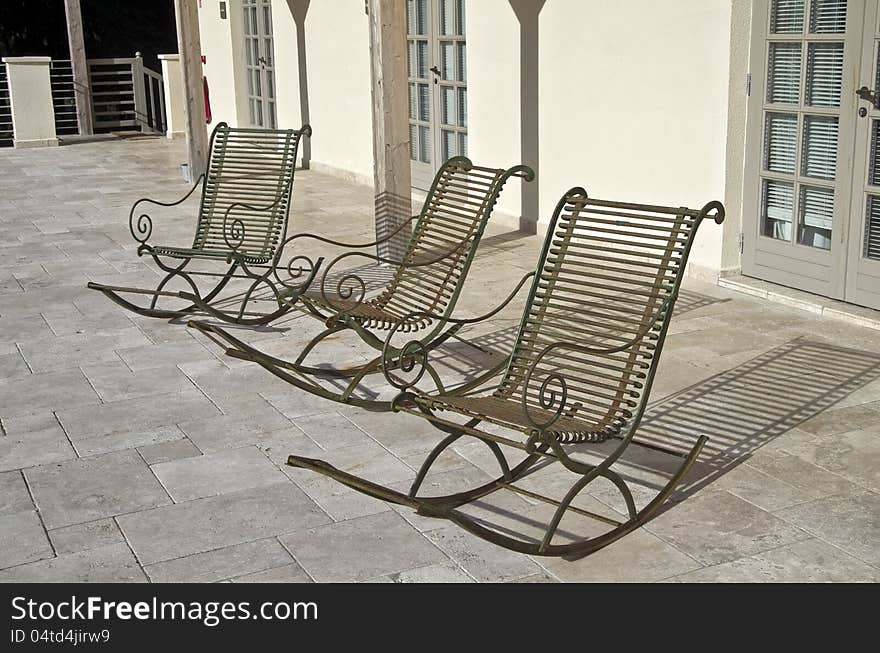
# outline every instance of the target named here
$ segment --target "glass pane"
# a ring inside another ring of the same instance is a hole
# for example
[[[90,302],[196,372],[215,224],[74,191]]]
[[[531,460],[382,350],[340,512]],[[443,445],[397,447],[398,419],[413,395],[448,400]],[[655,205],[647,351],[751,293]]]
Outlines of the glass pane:
[[[811,4],[810,21],[810,33],[844,33],[846,26],[847,0],[813,0]]]
[[[793,205],[794,191],[793,184],[769,180],[764,180],[762,192],[762,232],[764,236],[780,240],[791,241],[791,228],[793,220]]]
[[[454,13],[454,7],[453,0],[440,0],[440,35],[453,35]]]
[[[466,46],[465,42],[457,42],[457,79],[463,82],[467,82],[466,67]]]
[[[266,76],[267,74],[267,97],[273,100],[275,96],[274,85],[274,73],[271,71],[267,71]]]
[[[260,64],[259,39],[252,39],[251,41],[253,53],[253,61],[255,66]]]
[[[253,71],[254,87],[254,95],[258,96],[262,96],[262,89],[261,85],[260,72],[258,68]]]
[[[416,72],[415,65],[416,65],[415,42],[409,39],[407,46],[407,60],[408,76],[411,78],[416,76]]]
[[[440,41],[440,62],[441,78],[444,80],[456,80],[454,68],[454,42],[448,41]]]
[[[255,106],[256,120],[257,118],[256,124],[262,127],[264,123],[263,122],[263,105],[262,101],[258,99],[259,100],[255,100]]]
[[[411,160],[417,160],[418,154],[418,131],[417,126],[411,124],[409,127],[410,133],[410,156]]]
[[[416,72],[416,76],[427,80],[429,72],[429,55],[428,40],[417,40],[418,64]]]
[[[267,106],[268,106],[269,120],[269,125],[270,129],[275,129],[276,127],[275,107],[275,103],[270,101]]]
[[[256,124],[255,102],[252,98],[249,101],[249,106],[250,124]]]
[[[801,60],[801,43],[771,43],[769,53],[768,76],[768,101],[772,103],[799,104],[799,97]]]
[[[418,106],[416,94],[416,84],[410,82],[409,87],[409,117],[414,120],[417,119],[417,108]]]
[[[868,196],[867,205],[865,236],[863,252],[863,257],[880,261],[880,197],[872,196]]]
[[[263,8],[264,30],[263,35],[272,35],[271,15],[269,6],[264,5]]]
[[[254,95],[253,75],[253,71],[249,69],[247,72],[246,79],[247,77],[248,93],[250,95]]]
[[[250,14],[249,10],[247,6],[245,6],[243,12],[243,35],[247,36],[252,34],[249,18]]]
[[[871,145],[869,169],[869,183],[872,185],[880,185],[880,159],[878,147],[880,147],[880,121],[873,119],[871,127]]]
[[[764,168],[769,171],[790,174],[794,174],[795,170],[797,135],[797,115],[793,114],[771,113],[767,112],[765,123],[764,152]]]
[[[838,137],[838,117],[805,116],[804,126],[803,149],[803,174],[810,177],[833,180],[836,172]]]
[[[770,33],[802,33],[803,29],[803,22],[805,7],[805,0],[774,0],[772,4],[771,13],[771,22]]]
[[[418,91],[419,96],[418,105],[418,119],[424,121],[430,121],[431,117],[430,110],[430,97],[429,86],[426,84],[418,84]]]
[[[458,88],[458,125],[467,128],[467,90],[464,88]]]
[[[468,153],[467,148],[467,133],[458,133],[459,146],[458,153],[462,156],[467,156]]]
[[[456,155],[456,133],[446,130],[442,130],[442,157],[444,161]]]
[[[429,128],[424,126],[419,126],[419,160],[425,163],[431,163],[432,158],[431,155],[431,149],[432,145]]]
[[[441,123],[448,125],[455,125],[455,111],[456,103],[455,101],[456,89],[448,86],[441,86]]]
[[[424,35],[428,34],[428,0],[416,0],[416,34],[420,35]]]
[[[251,47],[248,42],[249,39],[246,39],[246,48],[245,46],[247,66],[252,66],[256,63],[253,58],[253,51]]]
[[[415,4],[414,0],[407,0],[406,5],[407,34],[414,35],[416,32],[415,9]]]
[[[273,53],[272,40],[271,38],[264,38],[264,52],[265,64],[269,67],[273,66],[273,62],[272,57]]]
[[[831,241],[831,233],[834,203],[834,191],[830,189],[802,186],[800,194],[800,214],[798,240],[800,244],[823,249],[830,249]]]
[[[252,34],[256,36],[258,33],[258,26],[257,9],[254,5],[251,9],[251,24]]]
[[[844,49],[842,43],[810,43],[808,47],[808,54],[806,88],[806,104],[813,106],[838,107],[840,102],[843,66],[843,53]]]
[[[465,7],[466,3],[465,0],[456,0],[457,7],[456,24],[456,34],[462,36],[466,36],[465,21]]]

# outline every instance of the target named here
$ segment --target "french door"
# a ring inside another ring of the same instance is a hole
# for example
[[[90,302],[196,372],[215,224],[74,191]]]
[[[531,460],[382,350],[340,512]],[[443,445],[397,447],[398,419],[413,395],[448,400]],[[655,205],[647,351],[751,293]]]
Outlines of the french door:
[[[467,154],[467,90],[466,55],[465,0],[406,0],[407,20],[410,146],[413,187],[424,190],[429,188],[436,171],[445,160],[454,156]]]
[[[870,101],[877,86],[877,49],[880,42],[878,0],[754,0],[752,64],[744,205],[744,274],[834,298],[880,308],[880,161],[875,179],[871,172],[880,135],[880,111]]]
[[[243,12],[243,32],[245,55],[244,59],[247,84],[249,121],[251,126],[275,129],[277,124],[276,109],[273,33],[271,7],[271,0],[242,0]]]

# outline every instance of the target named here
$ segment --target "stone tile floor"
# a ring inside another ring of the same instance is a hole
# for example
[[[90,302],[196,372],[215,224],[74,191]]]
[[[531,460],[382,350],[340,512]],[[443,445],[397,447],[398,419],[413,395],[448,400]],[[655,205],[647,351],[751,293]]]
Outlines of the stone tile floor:
[[[183,326],[128,314],[85,286],[89,279],[131,286],[158,280],[128,236],[127,209],[138,196],[174,199],[187,189],[179,178],[180,144],[145,138],[30,151],[0,150],[0,553],[0,581],[375,581],[379,582],[728,581],[880,581],[880,333],[688,280],[673,323],[644,428],[644,439],[682,447],[704,432],[712,439],[673,506],[636,532],[590,557],[576,561],[530,558],[489,545],[444,522],[423,518],[348,491],[316,475],[283,465],[289,452],[320,456],[343,468],[390,483],[406,483],[439,436],[422,421],[333,404],[292,389],[254,365],[226,357],[214,344]],[[355,241],[371,236],[371,190],[310,171],[297,173],[293,226]],[[539,239],[494,228],[485,238],[459,308],[462,315],[480,314],[536,261]],[[480,444],[464,443],[445,455],[427,485],[434,490],[486,479],[493,470]],[[241,332],[271,351],[292,352],[321,325],[296,315],[274,328]],[[463,335],[492,352],[509,350],[523,298],[490,323]],[[190,203],[157,217],[156,241],[187,243],[196,207]],[[624,462],[623,472],[650,485],[669,471],[669,459],[636,447]],[[466,376],[480,367],[473,348],[456,341],[442,352],[447,373]],[[547,510],[512,496],[499,498],[494,517],[521,515],[520,529]],[[339,340],[324,349],[328,360],[364,358],[356,342]],[[622,508],[616,494],[600,486],[585,500],[605,513]],[[534,482],[544,490],[560,480],[551,475]]]

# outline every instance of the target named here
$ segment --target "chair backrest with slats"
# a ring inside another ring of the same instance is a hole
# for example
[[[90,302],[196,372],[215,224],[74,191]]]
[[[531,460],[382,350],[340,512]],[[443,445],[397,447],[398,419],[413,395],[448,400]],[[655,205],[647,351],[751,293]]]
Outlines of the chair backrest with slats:
[[[376,305],[393,315],[400,317],[415,310],[444,315],[453,308],[462,284],[493,209],[506,182],[512,176],[519,176],[530,182],[534,177],[533,171],[524,165],[506,169],[476,166],[466,157],[454,157],[446,162],[437,173],[413,232],[400,266],[388,287],[375,301]]]
[[[270,260],[286,232],[298,146],[302,134],[311,136],[311,127],[305,126],[300,130],[275,130],[232,128],[224,123],[219,123],[212,134],[210,159],[204,181],[201,207],[193,249],[216,250],[229,250],[233,244],[239,253],[260,260]]]
[[[620,431],[635,417],[641,416],[696,229],[709,212],[716,222],[723,220],[723,206],[713,201],[701,211],[596,200],[580,188],[569,191],[558,205],[546,237],[544,249],[510,363],[496,395],[522,402],[537,409],[559,410],[561,416],[592,425],[590,439],[603,439]],[[584,437],[557,432],[559,439],[578,440]],[[551,404],[564,398],[563,406]]]

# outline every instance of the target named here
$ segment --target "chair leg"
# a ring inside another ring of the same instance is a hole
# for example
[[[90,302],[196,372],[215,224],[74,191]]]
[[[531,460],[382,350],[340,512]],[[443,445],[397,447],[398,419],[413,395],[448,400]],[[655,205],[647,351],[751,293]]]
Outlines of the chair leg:
[[[417,497],[416,493],[430,467],[442,451],[459,438],[461,434],[451,433],[428,456],[409,493],[405,494],[338,469],[324,461],[290,455],[287,465],[313,470],[370,496],[413,508],[420,515],[447,519],[473,534],[495,544],[524,554],[573,558],[583,557],[608,545],[647,522],[666,501],[697,459],[707,439],[702,435],[684,458],[680,467],[653,499],[642,510],[636,511],[631,493],[625,483],[617,474],[606,471],[599,475],[612,481],[621,492],[627,503],[628,519],[618,521],[590,513],[572,506],[572,501],[596,477],[583,475],[573,486],[562,501],[555,502],[557,509],[540,542],[513,537],[488,527],[473,517],[461,512],[458,508],[501,489],[512,489],[510,484],[525,477],[535,470],[535,464],[547,450],[546,444],[500,478],[468,491],[450,495],[434,497]],[[614,527],[601,535],[565,544],[551,544],[563,515],[570,511],[594,517]]]

